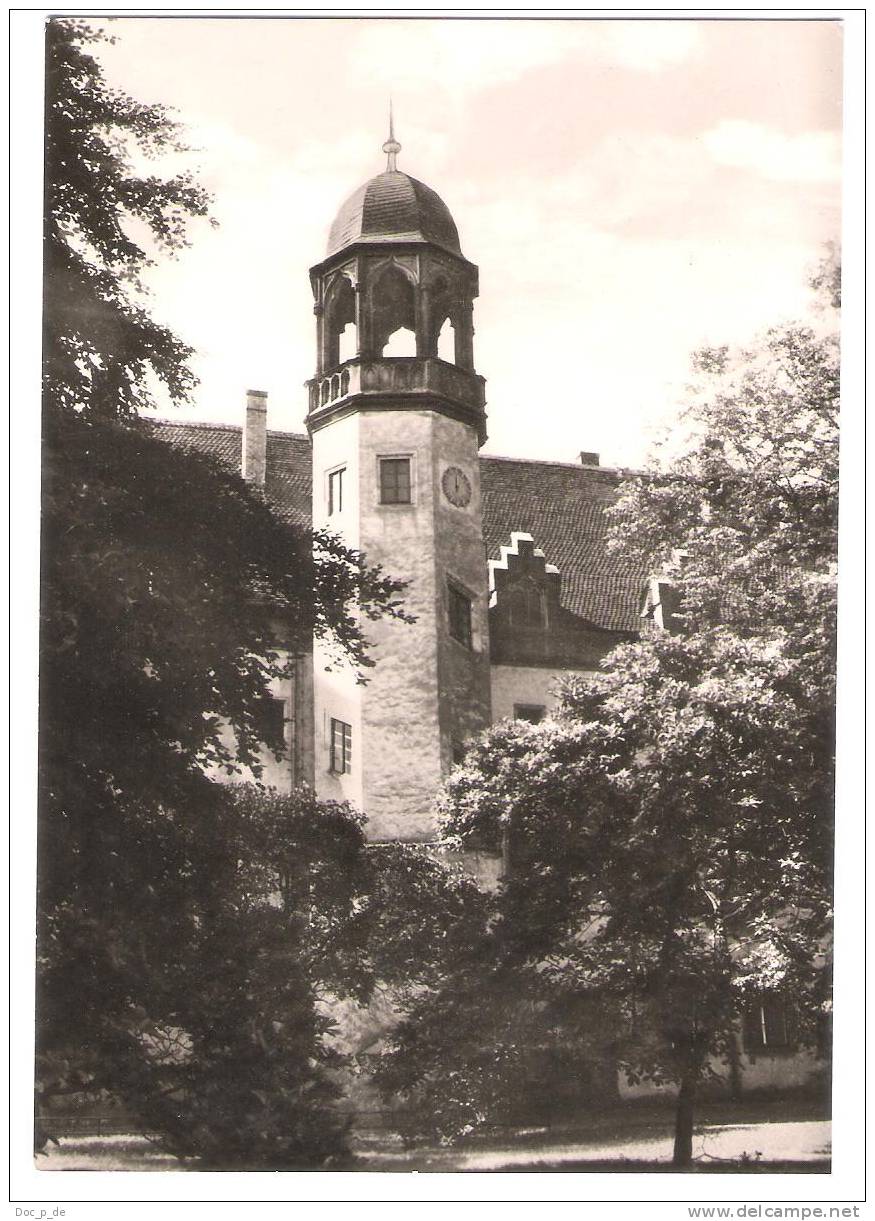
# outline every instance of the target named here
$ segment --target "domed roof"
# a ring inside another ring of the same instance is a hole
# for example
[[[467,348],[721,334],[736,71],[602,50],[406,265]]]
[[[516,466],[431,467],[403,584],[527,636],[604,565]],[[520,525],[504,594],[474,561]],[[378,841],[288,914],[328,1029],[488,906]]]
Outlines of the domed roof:
[[[331,227],[327,251],[330,256],[355,243],[377,243],[407,241],[432,243],[460,256],[461,251],[457,229],[447,206],[431,188],[402,172],[392,169],[379,174],[361,187],[342,205]]]

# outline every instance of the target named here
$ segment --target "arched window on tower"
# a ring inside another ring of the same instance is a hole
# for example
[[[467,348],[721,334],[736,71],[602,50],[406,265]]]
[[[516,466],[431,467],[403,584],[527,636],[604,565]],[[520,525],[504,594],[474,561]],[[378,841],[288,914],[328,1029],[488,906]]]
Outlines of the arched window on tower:
[[[332,283],[327,296],[324,319],[325,336],[323,358],[323,368],[330,369],[357,353],[357,342],[355,320],[355,293],[351,283],[346,276],[341,276]]]
[[[439,358],[449,363],[456,363],[456,352],[455,329],[451,320],[448,316],[444,321],[439,332],[437,342],[437,354]]]
[[[375,355],[380,356],[416,356],[414,287],[410,279],[399,267],[392,265],[383,270],[374,283],[371,294]]]
[[[508,622],[513,628],[544,628],[546,619],[544,593],[535,583],[529,580],[524,580],[512,586],[504,592],[503,597],[506,605]]]

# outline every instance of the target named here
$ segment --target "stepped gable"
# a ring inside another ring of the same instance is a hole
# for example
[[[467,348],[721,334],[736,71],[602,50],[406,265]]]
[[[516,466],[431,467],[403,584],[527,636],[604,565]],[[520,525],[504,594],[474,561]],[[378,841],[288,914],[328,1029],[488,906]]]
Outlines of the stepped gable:
[[[605,551],[607,523],[603,512],[613,501],[622,473],[606,468],[586,468],[571,464],[480,456],[484,540],[488,559],[498,560],[514,532],[528,532],[548,562],[560,569],[560,605],[601,630],[625,632],[640,632],[642,598],[646,574],[620,567]],[[306,434],[267,431],[266,496],[288,522],[307,527],[311,521],[311,446]],[[152,427],[165,440],[214,456],[236,472],[241,468],[242,429],[238,426],[158,420]]]
[[[606,631],[639,632],[641,627],[640,609],[646,574],[621,566],[606,551],[607,520],[604,510],[613,503],[622,473],[611,469],[589,468],[571,464],[480,456],[484,540],[489,560],[499,560],[502,546],[509,546],[512,532],[530,533],[536,547],[543,551],[546,563],[560,569],[560,602],[567,610]]]
[[[294,525],[309,527],[312,519],[312,495],[311,450],[309,438],[304,434],[268,431],[265,490],[266,498],[286,521]],[[192,423],[158,420],[153,425],[156,434],[169,442],[215,457],[231,469],[239,472],[241,468],[242,430],[239,426],[229,425]]]

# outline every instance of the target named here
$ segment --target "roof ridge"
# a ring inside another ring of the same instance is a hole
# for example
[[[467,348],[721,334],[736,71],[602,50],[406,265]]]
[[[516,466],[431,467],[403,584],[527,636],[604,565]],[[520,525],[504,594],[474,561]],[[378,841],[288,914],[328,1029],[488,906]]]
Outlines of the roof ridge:
[[[225,431],[241,431],[241,425],[204,421],[186,421],[169,419],[164,417],[143,417],[146,423],[172,427],[185,427],[199,429],[209,429]]]
[[[193,428],[203,430],[207,429],[230,432],[242,432],[242,425],[218,422],[200,421],[189,421],[171,420],[164,417],[156,417],[148,418],[144,417],[148,423],[164,426]],[[267,435],[291,438],[302,440],[309,442],[309,436],[305,433],[292,432],[287,430],[267,429]]]
[[[617,466],[585,465],[579,462],[568,462],[557,460],[526,458],[504,455],[484,453],[480,455],[481,460],[518,463],[528,465],[543,465],[560,467],[577,471],[590,473],[597,472],[613,474],[639,473],[637,468]],[[640,473],[645,473],[642,469]]]

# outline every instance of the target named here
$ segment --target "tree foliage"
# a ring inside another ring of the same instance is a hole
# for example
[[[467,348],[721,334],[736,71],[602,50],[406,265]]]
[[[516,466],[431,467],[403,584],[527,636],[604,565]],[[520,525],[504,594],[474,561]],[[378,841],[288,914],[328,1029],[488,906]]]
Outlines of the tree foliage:
[[[612,651],[595,677],[567,682],[558,714],[540,726],[500,723],[473,743],[442,795],[445,832],[466,847],[502,852],[507,865],[488,939],[477,961],[461,962],[439,989],[420,998],[380,1071],[386,1089],[431,1097],[443,1072],[452,1082],[454,1105],[444,1107],[434,1125],[448,1138],[496,1117],[502,1065],[530,1023],[527,996],[558,1048],[571,1021],[582,1073],[607,1060],[623,1069],[629,1079],[673,1084],[678,1092],[675,1161],[690,1161],[694,1096],[722,1062],[735,1065],[738,1012],[768,993],[794,998],[799,1042],[815,1043],[828,1006],[832,833],[838,364],[836,335],[795,326],[770,331],[756,349],[700,353],[688,452],[622,487],[616,511],[615,551],[674,585],[679,598],[673,631],[653,631]],[[463,998],[476,988],[479,1006],[489,1015],[480,1041]],[[508,1007],[509,981],[516,981],[522,1007]]]
[[[209,786],[176,810],[119,800],[114,811],[117,842],[113,876],[102,879],[103,910],[72,889],[68,902],[56,905],[44,916],[42,1016],[50,1090],[105,1091],[124,1104],[165,1149],[209,1167],[287,1168],[320,1163],[345,1153],[347,1118],[335,1108],[341,1092],[331,1073],[340,1063],[325,1038],[331,1024],[317,1007],[320,989],[363,986],[342,948],[363,875],[361,819],[346,807],[319,803],[306,791],[283,798],[249,786]]]
[[[42,531],[38,911],[38,1084],[41,1108],[80,1092],[120,1097],[176,1151],[216,1163],[284,1164],[341,1150],[343,1125],[330,1112],[336,1088],[325,1074],[327,1021],[318,1010],[319,985],[364,990],[367,977],[328,933],[358,927],[350,909],[362,830],[350,813],[300,797],[272,813],[251,795],[229,794],[214,778],[247,766],[258,776],[263,747],[282,753],[265,703],[274,682],[285,677],[289,660],[319,636],[360,672],[369,664],[362,625],[370,615],[404,616],[397,585],[329,537],[292,529],[234,472],[161,442],[137,414],[152,404],[155,379],[179,402],[194,387],[188,348],[150,315],[142,277],[153,258],[185,245],[188,222],[206,215],[208,200],[188,175],[140,174],[142,159],[182,151],[180,132],[163,107],[147,106],[109,88],[90,49],[100,36],[77,21],[51,19],[47,26],[43,527]],[[295,853],[308,880],[305,894],[292,876]]]
[[[108,85],[90,47],[105,36],[73,19],[50,19],[46,26],[46,90],[44,252],[44,382],[48,401],[57,406],[96,418],[129,419],[153,404],[148,375],[158,378],[177,402],[187,397],[195,383],[187,362],[193,351],[148,313],[142,275],[160,253],[172,253],[186,244],[190,219],[207,217],[210,199],[186,171],[171,177],[138,172],[134,165],[184,151],[181,129],[164,106],[143,104]]]
[[[770,329],[756,346],[708,349],[696,354],[686,422],[692,432],[689,446],[680,456],[657,452],[654,470],[625,484],[613,512],[617,523],[613,552],[675,582],[683,591],[683,620],[687,631],[723,623],[742,633],[762,634],[773,628],[799,634],[799,648],[829,659],[828,649],[819,648],[815,633],[827,631],[827,645],[833,645],[838,517],[839,338],[837,320],[831,307],[838,270],[828,259],[814,277],[823,308],[819,325],[794,325]]]

